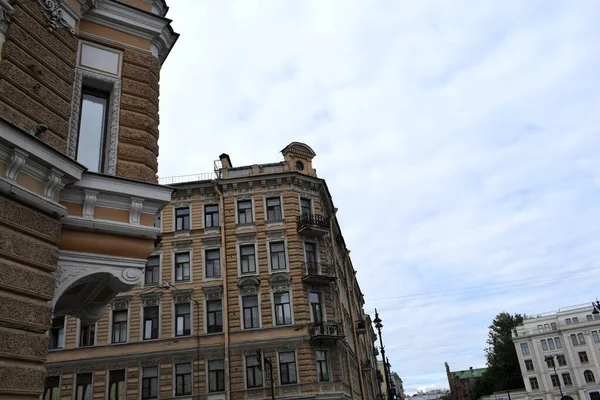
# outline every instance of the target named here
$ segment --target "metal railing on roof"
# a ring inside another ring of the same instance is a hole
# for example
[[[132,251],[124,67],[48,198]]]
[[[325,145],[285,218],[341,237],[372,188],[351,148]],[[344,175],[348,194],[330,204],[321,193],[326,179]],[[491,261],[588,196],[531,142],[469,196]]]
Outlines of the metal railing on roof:
[[[214,180],[217,179],[217,174],[214,172],[210,172],[206,173],[199,173],[195,174],[185,175],[166,177],[159,178],[159,184],[164,185],[171,185],[189,182]]]

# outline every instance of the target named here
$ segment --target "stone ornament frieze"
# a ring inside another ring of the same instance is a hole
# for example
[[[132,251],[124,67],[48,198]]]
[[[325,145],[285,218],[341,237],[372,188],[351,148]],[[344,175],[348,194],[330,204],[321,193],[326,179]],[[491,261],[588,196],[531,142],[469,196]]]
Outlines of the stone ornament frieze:
[[[220,285],[216,286],[207,286],[202,288],[206,300],[218,300],[222,299],[223,293],[223,287]]]
[[[285,272],[279,272],[275,273],[269,277],[269,281],[271,286],[271,291],[274,293],[288,292],[291,287],[291,277]]]
[[[41,6],[47,19],[47,29],[51,32],[62,28],[66,28],[71,34],[75,34],[74,26],[74,22],[72,16],[70,16],[68,21],[64,15],[65,7],[62,0],[38,0],[38,2]]]
[[[176,304],[187,303],[191,301],[192,299],[192,293],[193,293],[191,289],[186,289],[188,290],[179,290],[176,292],[172,292],[173,302]]]
[[[157,293],[153,293],[141,294],[142,303],[143,307],[145,307],[158,306],[161,302],[161,294],[162,293],[158,292]]]

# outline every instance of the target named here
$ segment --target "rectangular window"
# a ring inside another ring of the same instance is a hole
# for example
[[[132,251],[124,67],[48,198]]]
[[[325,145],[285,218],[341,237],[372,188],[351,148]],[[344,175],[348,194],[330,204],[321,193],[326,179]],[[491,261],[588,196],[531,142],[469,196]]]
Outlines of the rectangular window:
[[[127,328],[128,310],[121,310],[119,311],[113,311],[112,330],[112,343],[125,343],[127,340]]]
[[[219,392],[224,391],[224,360],[212,360],[208,362],[209,368],[209,392]]]
[[[571,334],[570,337],[571,341],[573,345],[573,346],[577,346],[579,345],[578,341],[577,336],[576,334]]]
[[[182,304],[175,304],[176,322],[176,329],[175,336],[186,336],[191,334],[191,330],[190,325],[191,327],[190,314],[190,303],[186,303]]]
[[[161,217],[161,213],[159,213],[155,216],[154,223],[154,227],[157,228],[161,229],[162,228]]]
[[[550,325],[548,324],[544,324],[544,331],[550,331]]]
[[[570,318],[566,318],[565,321],[566,324],[568,325],[572,324],[572,320]]]
[[[554,350],[555,348],[554,340],[551,338],[549,338],[548,341],[548,346],[550,350]]]
[[[301,198],[301,215],[308,215],[312,214],[311,200],[306,198]]]
[[[205,205],[204,209],[205,215],[205,228],[216,227],[220,226],[219,225],[219,206],[217,205]]]
[[[221,276],[220,263],[220,249],[214,249],[212,250],[206,250],[205,254],[206,262],[206,278],[217,278]]]
[[[326,382],[330,380],[329,373],[327,354],[327,352],[323,350],[316,351],[317,368],[318,378],[320,382]]]
[[[152,256],[147,259],[145,270],[145,285],[154,285],[159,283],[160,279],[160,256]]]
[[[532,361],[533,360],[527,359],[529,360],[524,360],[527,372],[528,371],[534,371],[534,365]]]
[[[45,400],[60,400],[60,376],[48,376],[45,382],[44,393],[42,399]]]
[[[106,143],[107,108],[109,97],[108,93],[97,91],[84,87],[82,91],[82,97],[76,160],[80,163],[87,167],[89,172],[102,172],[103,168]]]
[[[316,246],[314,243],[306,242],[304,243],[305,253],[305,258],[306,264],[310,267],[315,267],[317,262]]]
[[[92,400],[92,373],[84,373],[76,375],[76,400]]]
[[[142,400],[149,400],[158,398],[158,367],[144,367],[142,370]]]
[[[528,343],[521,343],[520,345],[522,354],[526,355],[530,354],[529,349]]]
[[[594,342],[600,342],[600,337],[598,333],[598,331],[592,331],[592,335]]]
[[[560,385],[560,383],[558,375],[552,374],[551,377],[552,386],[555,387],[561,386]]]
[[[276,325],[287,325],[292,323],[291,314],[290,297],[289,293],[278,293],[274,294],[275,309],[276,321]]]
[[[65,317],[59,317],[52,319],[52,325],[49,331],[49,348],[50,350],[63,348],[64,342],[64,331]]]
[[[242,298],[243,308],[243,317],[244,329],[260,328],[259,313],[258,302],[258,298],[255,294],[254,296],[246,296]]]
[[[579,359],[581,363],[588,363],[589,361],[587,354],[585,351],[578,353]]]
[[[590,315],[586,315],[587,322],[588,321],[593,321],[593,318],[591,314]]]
[[[575,324],[579,323],[578,317],[573,317],[572,320],[573,324]]]
[[[553,322],[552,324],[551,322],[551,330],[553,331],[557,331],[557,324]]]
[[[557,349],[562,349],[562,342],[560,337],[558,337],[554,338],[554,339],[556,346]]]
[[[321,297],[320,293],[314,292],[309,292],[309,301],[311,309],[311,322],[316,323],[321,323],[323,320],[323,314],[322,310]]]
[[[564,385],[567,386],[572,386],[573,384],[572,380],[570,376],[570,373],[563,373],[562,376]]]
[[[179,253],[175,254],[175,279],[177,282],[190,281],[190,255],[189,251],[184,253]]]
[[[275,271],[276,270],[285,270],[286,266],[285,247],[284,242],[272,242],[269,245],[270,247],[271,269]]]
[[[543,325],[539,325],[537,326],[538,332],[538,333],[542,333],[543,331]]]
[[[183,364],[176,364],[175,367],[176,394],[176,396],[188,395],[192,395],[192,368],[190,363],[185,363]]]
[[[212,300],[206,302],[207,306],[207,329],[208,333],[218,333],[222,332],[223,325],[222,320],[222,304],[221,300]]]
[[[242,201],[238,201],[238,224],[249,224],[253,223],[252,208],[252,200],[244,200]]]
[[[79,345],[80,347],[93,346],[95,343],[95,332],[96,324],[84,324],[80,322],[80,336]]]
[[[278,197],[274,197],[272,198],[268,198],[266,199],[267,205],[267,221],[281,220],[282,218],[281,205],[281,199]]]
[[[159,335],[159,306],[152,306],[150,307],[144,307],[143,312],[144,316],[143,339],[146,340],[154,339],[158,339]]]
[[[580,345],[584,345],[585,343],[585,339],[583,333],[579,333],[577,334],[578,340]]]
[[[567,364],[566,359],[564,355],[560,354],[561,355],[557,355],[556,358],[559,366],[566,366]]]
[[[297,374],[295,358],[295,352],[283,352],[279,354],[279,358],[280,380],[282,385],[288,384],[292,384],[297,383]]]
[[[531,387],[532,390],[536,390],[540,388],[539,387],[538,381],[536,377],[531,377],[533,378],[529,378]]]
[[[109,400],[125,400],[126,398],[125,372],[126,370],[114,370],[109,372]]]
[[[547,359],[546,361],[548,368],[554,368],[555,366],[554,358],[550,358],[552,359]]]
[[[184,231],[190,229],[190,212],[189,207],[183,207],[175,209],[175,218],[176,224],[175,231]]]
[[[263,379],[261,367],[257,356],[252,355],[250,356],[246,356],[246,384],[247,388],[254,388],[263,386]]]
[[[241,273],[244,274],[252,273],[256,273],[256,264],[255,247],[252,243],[251,245],[244,245],[240,246],[240,253]]]
[[[545,340],[541,340],[541,344],[544,351],[547,351],[548,350],[548,346],[546,340],[544,339]]]

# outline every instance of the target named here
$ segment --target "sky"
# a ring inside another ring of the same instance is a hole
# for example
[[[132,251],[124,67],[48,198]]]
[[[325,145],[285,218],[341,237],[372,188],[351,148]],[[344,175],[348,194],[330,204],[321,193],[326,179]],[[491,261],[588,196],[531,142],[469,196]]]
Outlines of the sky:
[[[162,68],[159,175],[163,177],[213,171],[213,162],[223,151],[230,155],[234,166],[282,161],[279,151],[292,141],[306,142],[318,153],[313,162],[319,176],[327,181],[366,302],[365,311],[371,314],[377,308],[384,323],[383,336],[392,369],[402,377],[407,392],[448,387],[443,362],[455,370],[484,367],[487,328],[498,312],[534,314],[595,300],[600,279],[600,50],[600,2],[593,0],[575,2],[543,0],[452,1],[364,0],[170,0],[169,15],[181,36]]]

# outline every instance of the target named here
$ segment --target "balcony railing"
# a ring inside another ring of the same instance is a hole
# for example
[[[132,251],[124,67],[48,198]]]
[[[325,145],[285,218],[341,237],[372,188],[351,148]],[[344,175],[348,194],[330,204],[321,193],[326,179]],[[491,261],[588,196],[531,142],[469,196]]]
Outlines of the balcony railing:
[[[303,265],[304,272],[303,281],[307,283],[320,284],[328,284],[336,280],[335,268],[331,265],[314,262],[308,262]]]
[[[325,234],[329,232],[330,226],[330,218],[319,215],[311,214],[303,214],[297,217],[297,228],[299,233],[304,234],[310,236],[320,236]]]
[[[166,177],[159,177],[159,184],[164,185],[171,185],[185,183],[189,182],[204,181],[213,180],[217,179],[217,174],[214,172],[207,173],[202,173],[186,175]]]
[[[338,323],[330,323],[322,322],[313,324],[310,328],[310,335],[312,340],[327,341],[335,341],[343,339],[344,335],[342,326]]]

